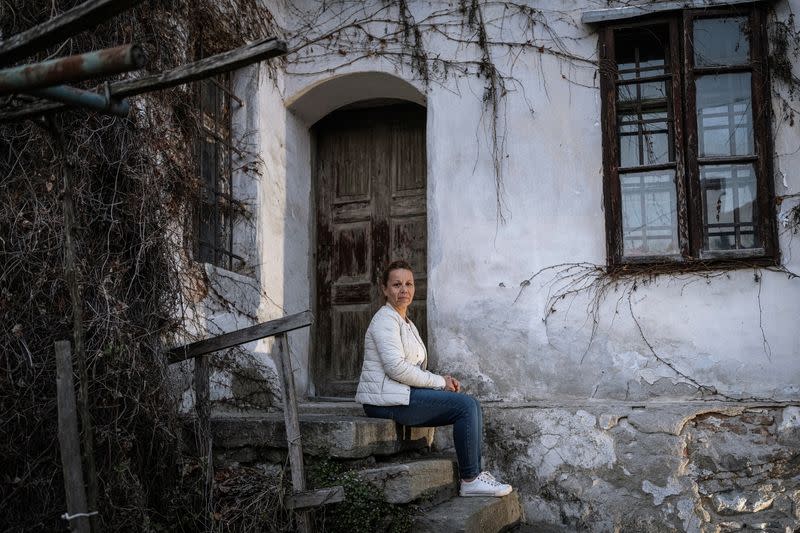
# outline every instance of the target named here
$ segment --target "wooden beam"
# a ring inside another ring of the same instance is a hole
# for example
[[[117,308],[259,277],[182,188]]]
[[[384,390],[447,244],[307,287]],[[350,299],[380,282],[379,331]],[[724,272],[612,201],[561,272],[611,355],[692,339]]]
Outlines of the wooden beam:
[[[164,89],[203,79],[223,73],[233,71],[256,62],[285,54],[287,49],[285,42],[271,37],[261,41],[257,41],[236,49],[228,51],[193,62],[160,74],[145,76],[135,79],[122,81],[111,85],[111,95],[122,97],[136,95],[151,91]]]
[[[276,344],[278,355],[280,359],[280,371],[279,375],[283,394],[283,409],[293,492],[298,493],[305,492],[305,478],[299,416],[290,355],[285,333],[276,336]],[[297,516],[297,532],[302,533],[311,533],[311,518],[307,510],[301,509]]]
[[[219,74],[232,71],[263,60],[286,54],[286,43],[273,38],[270,38],[190,63],[163,73],[141,77],[136,79],[120,81],[110,84],[110,95],[121,98],[173,87],[207,78]],[[20,120],[46,113],[61,111],[67,108],[64,104],[42,103],[34,103],[15,111],[0,113],[0,123]]]
[[[341,485],[332,487],[309,491],[294,493],[286,498],[285,503],[288,508],[297,510],[341,502],[345,499],[344,489]]]
[[[90,527],[81,460],[81,453],[79,440],[78,421],[73,374],[71,345],[69,341],[56,341],[55,348],[57,373],[56,377],[58,421],[58,435],[64,481],[69,527],[71,531],[79,533],[90,533]]]
[[[41,24],[23,32],[12,36],[0,43],[0,65],[7,65],[54,45],[67,38],[92,27],[140,3],[143,0],[89,0]]]
[[[277,335],[301,328],[310,326],[313,322],[313,315],[309,310],[277,319],[262,323],[176,348],[167,352],[168,363],[171,364],[183,361],[187,359],[200,356],[263,338]]]

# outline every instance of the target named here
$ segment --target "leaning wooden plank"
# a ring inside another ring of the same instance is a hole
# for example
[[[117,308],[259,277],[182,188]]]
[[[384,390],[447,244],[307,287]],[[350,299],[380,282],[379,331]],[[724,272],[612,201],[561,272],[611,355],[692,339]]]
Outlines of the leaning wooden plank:
[[[69,341],[57,341],[55,345],[58,424],[58,432],[67,506],[67,519],[69,523],[70,530],[79,533],[89,533],[90,527],[82,468],[78,426],[78,421],[73,374],[71,345]]]
[[[120,98],[168,88],[195,81],[226,72],[232,71],[262,60],[286,54],[286,43],[271,37],[245,46],[184,65],[160,74],[145,76],[140,78],[112,83],[110,89],[112,96]],[[34,103],[15,111],[0,113],[0,122],[7,122],[25,119],[42,114],[65,110],[67,106],[57,103]]]
[[[280,361],[280,371],[279,376],[283,393],[283,408],[293,492],[298,493],[306,492],[305,477],[301,437],[297,402],[290,356],[285,332],[276,336],[276,344]],[[311,533],[311,518],[308,511],[301,508],[296,515],[297,529],[298,533]]]
[[[84,30],[88,29],[140,3],[143,0],[88,0],[64,13],[28,30],[10,37],[0,43],[0,65],[6,65],[40,51]]]
[[[313,323],[313,315],[309,310],[252,326],[204,340],[195,342],[187,345],[175,348],[166,353],[169,364],[180,362],[187,359],[203,355],[242,344],[263,338],[272,336],[309,326]]]
[[[301,509],[342,502],[345,498],[344,490],[341,485],[332,487],[302,492],[292,494],[287,497],[285,501],[288,508],[293,509]]]

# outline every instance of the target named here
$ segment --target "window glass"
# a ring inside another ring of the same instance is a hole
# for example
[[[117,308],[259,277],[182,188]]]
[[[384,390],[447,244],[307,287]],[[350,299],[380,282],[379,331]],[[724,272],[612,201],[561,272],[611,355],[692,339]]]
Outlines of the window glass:
[[[694,21],[693,41],[694,53],[694,63],[696,67],[731,65],[740,65],[749,63],[750,49],[749,38],[748,17],[730,17],[724,18],[698,19]]]
[[[666,107],[662,110],[655,110],[648,112],[623,113],[618,116],[618,122],[620,145],[620,167],[628,167],[666,163],[672,161],[670,146],[670,133],[669,122]]]
[[[704,237],[705,249],[709,251],[731,250],[753,248],[759,246],[755,231],[756,203],[756,180],[753,165],[749,164],[737,165],[701,165],[700,175],[704,214]]]
[[[621,113],[616,120],[619,128],[620,166],[624,168],[646,165],[657,165],[671,161],[670,136],[669,122],[666,108],[645,113]]]
[[[622,209],[623,250],[624,256],[669,255],[679,254],[677,232],[678,228],[675,177],[674,169],[663,171],[620,174]]]
[[[700,76],[696,81],[696,99],[699,153],[700,157],[747,155],[754,154],[753,121],[751,103],[751,72]]]
[[[656,101],[662,101],[667,98],[668,94],[667,87],[664,81],[659,81],[655,82],[633,83],[618,86],[618,102],[622,104],[629,104],[642,103],[647,104]]]

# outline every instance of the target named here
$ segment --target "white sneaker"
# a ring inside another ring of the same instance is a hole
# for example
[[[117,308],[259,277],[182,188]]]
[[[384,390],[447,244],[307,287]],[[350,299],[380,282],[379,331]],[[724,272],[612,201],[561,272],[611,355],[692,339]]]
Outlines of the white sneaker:
[[[460,496],[464,497],[479,496],[493,496],[498,497],[507,495],[513,490],[511,486],[507,484],[501,483],[494,478],[489,472],[483,471],[473,481],[467,482],[462,480],[460,484]]]

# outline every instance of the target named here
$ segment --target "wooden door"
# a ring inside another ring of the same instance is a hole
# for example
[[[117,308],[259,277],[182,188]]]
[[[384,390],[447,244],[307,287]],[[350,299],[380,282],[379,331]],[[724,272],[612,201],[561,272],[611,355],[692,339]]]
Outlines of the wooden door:
[[[378,281],[382,270],[391,260],[404,259],[413,266],[416,282],[416,294],[409,313],[425,341],[427,334],[426,307],[427,256],[425,109],[412,103],[364,109],[336,111],[315,125],[316,139],[317,267],[315,343],[312,364],[317,395],[346,397],[354,395],[363,359],[364,337],[372,315],[384,303]]]

